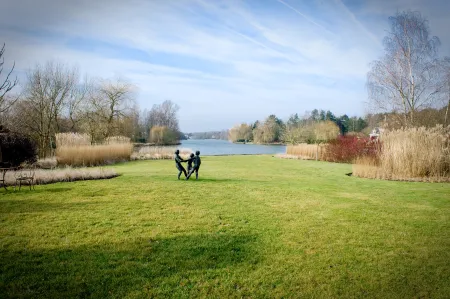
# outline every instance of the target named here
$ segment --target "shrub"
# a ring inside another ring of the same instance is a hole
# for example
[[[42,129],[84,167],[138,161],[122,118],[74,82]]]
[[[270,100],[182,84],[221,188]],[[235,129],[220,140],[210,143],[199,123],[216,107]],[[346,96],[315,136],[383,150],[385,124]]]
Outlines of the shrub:
[[[32,163],[36,162],[36,144],[29,138],[25,136],[17,134],[7,133],[0,133],[0,162],[9,164],[11,166],[18,166],[24,162],[28,163]]]
[[[377,151],[377,142],[372,141],[368,138],[361,138],[354,136],[339,136],[337,139],[329,141],[330,142],[326,145],[326,149],[322,160],[333,162],[348,163],[352,162],[357,158],[364,155],[369,156],[374,156]]]

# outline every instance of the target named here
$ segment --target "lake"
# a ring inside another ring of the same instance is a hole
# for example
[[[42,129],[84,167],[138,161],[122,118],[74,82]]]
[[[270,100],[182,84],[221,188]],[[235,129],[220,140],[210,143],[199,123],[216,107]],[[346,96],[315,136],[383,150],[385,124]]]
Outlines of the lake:
[[[271,154],[286,153],[286,146],[282,145],[269,145],[247,144],[237,144],[227,141],[223,140],[205,139],[207,140],[192,139],[187,140],[182,140],[179,148],[188,148],[194,151],[198,150],[202,153],[200,154],[209,156],[214,155],[230,155],[253,154]]]

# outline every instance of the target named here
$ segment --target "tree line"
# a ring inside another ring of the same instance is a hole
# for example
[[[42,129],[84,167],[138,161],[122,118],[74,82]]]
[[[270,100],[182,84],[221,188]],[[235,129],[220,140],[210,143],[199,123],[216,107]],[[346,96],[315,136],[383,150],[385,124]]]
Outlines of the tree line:
[[[179,107],[171,101],[166,101],[161,104],[155,104],[150,111],[140,111],[136,101],[137,87],[131,83],[119,78],[113,79],[81,77],[77,68],[53,61],[49,61],[43,65],[38,64],[33,68],[26,72],[26,79],[19,94],[14,95],[10,92],[18,85],[17,77],[13,80],[11,76],[14,66],[10,70],[0,84],[0,123],[2,127],[19,134],[28,136],[34,140],[38,147],[39,158],[51,155],[55,145],[55,137],[56,133],[71,132],[88,133],[91,137],[91,143],[100,143],[112,136],[125,136],[136,142],[152,142],[158,144],[171,144],[176,143],[180,136],[177,114]],[[2,75],[4,59],[5,44],[0,52],[0,75]]]
[[[273,143],[287,143],[291,144],[304,143],[318,143],[325,139],[333,138],[330,134],[336,137],[340,134],[346,134],[349,132],[362,132],[367,126],[366,120],[360,117],[349,117],[345,114],[341,116],[337,117],[330,111],[314,109],[313,111],[305,113],[304,117],[299,117],[298,113],[292,114],[286,122],[274,115],[270,115],[263,121],[257,121],[251,124],[243,123],[235,126],[229,130],[229,140],[233,142],[250,142],[266,144]],[[328,137],[323,138],[324,134]]]

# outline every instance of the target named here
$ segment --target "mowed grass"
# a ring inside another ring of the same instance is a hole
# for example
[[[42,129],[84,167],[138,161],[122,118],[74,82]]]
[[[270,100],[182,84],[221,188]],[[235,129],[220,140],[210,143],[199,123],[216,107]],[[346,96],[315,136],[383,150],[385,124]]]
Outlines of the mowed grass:
[[[270,156],[233,156],[229,157],[203,157],[199,181],[177,181],[174,161],[136,161],[113,166],[122,176],[110,180],[63,183],[40,186],[34,191],[0,191],[0,272],[0,297],[65,298],[141,298],[156,297],[193,298],[353,298],[449,298],[450,291],[450,184],[379,181],[346,176],[352,165],[311,161],[278,159]]]

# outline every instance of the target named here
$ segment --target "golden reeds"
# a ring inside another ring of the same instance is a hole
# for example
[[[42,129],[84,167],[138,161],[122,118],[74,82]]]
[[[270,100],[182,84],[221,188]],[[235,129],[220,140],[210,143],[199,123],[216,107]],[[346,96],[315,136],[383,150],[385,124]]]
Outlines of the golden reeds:
[[[286,149],[286,154],[290,156],[296,156],[301,159],[310,160],[314,160],[317,158],[319,161],[323,158],[325,151],[325,145],[321,144],[320,145],[316,144],[311,144],[301,143],[303,144],[293,145],[288,145]]]
[[[116,162],[130,160],[130,158],[133,148],[132,144],[130,142],[130,138],[122,136],[113,136],[106,139],[105,144],[95,145],[91,145],[91,137],[89,134],[71,133],[60,133],[56,135],[56,159],[58,165],[83,166],[92,166],[108,164]]]
[[[116,162],[129,160],[132,152],[133,145],[129,143],[127,144],[92,145],[66,146],[57,147],[56,152],[56,158],[59,165],[82,166],[92,166],[115,163]]]
[[[449,143],[450,127],[437,126],[434,128],[410,128],[384,132],[380,139],[382,145],[382,149],[377,159],[371,159],[362,157],[356,160],[353,166],[353,174],[361,177],[400,180],[405,180],[444,181],[448,181],[450,176],[450,147]]]

